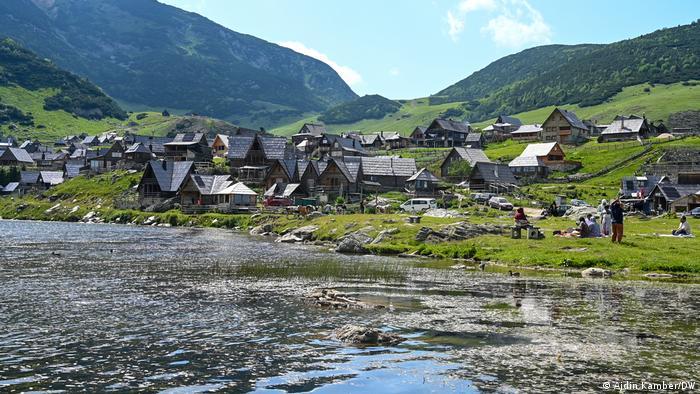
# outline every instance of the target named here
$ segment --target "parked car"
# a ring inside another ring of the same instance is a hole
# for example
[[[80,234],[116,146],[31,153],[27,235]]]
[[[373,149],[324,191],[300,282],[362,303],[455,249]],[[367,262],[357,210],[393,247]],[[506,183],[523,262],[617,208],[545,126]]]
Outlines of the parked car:
[[[493,197],[495,197],[495,194],[491,193],[475,193],[471,196],[476,202],[481,203],[486,203]]]
[[[291,199],[282,197],[269,197],[265,199],[263,203],[265,207],[284,207],[293,205],[294,202]]]
[[[513,205],[509,202],[503,197],[491,197],[488,202],[489,206],[496,209],[505,210],[509,210],[509,211],[513,209]]]
[[[696,207],[690,211],[690,215],[694,218],[700,218],[700,207]]]
[[[570,201],[570,205],[572,206],[579,207],[579,206],[584,207],[590,207],[591,205],[586,202],[582,200],[577,199],[573,199]]]
[[[436,209],[437,205],[436,200],[431,198],[416,198],[407,201],[400,205],[400,209],[406,212],[411,212],[415,213],[424,211],[430,209]]]

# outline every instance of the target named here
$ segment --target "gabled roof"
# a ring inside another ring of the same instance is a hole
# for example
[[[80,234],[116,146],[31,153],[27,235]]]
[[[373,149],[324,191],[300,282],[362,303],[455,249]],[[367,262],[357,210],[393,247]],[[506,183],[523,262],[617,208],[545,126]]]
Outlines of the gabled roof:
[[[0,150],[0,158],[3,158],[5,160],[13,160],[22,163],[32,163],[34,162],[30,155],[26,150],[18,148],[11,147],[7,147]]]
[[[53,186],[60,184],[64,182],[63,171],[40,171],[40,178],[43,183],[48,185]]]
[[[442,166],[450,155],[454,152],[462,159],[468,161],[472,167],[478,162],[492,162],[485,154],[483,150],[479,149],[468,148],[458,147],[454,147],[450,153],[443,161],[440,166]]]
[[[253,144],[255,137],[245,136],[232,136],[229,140],[229,146],[228,159],[245,159],[249,151]]]
[[[428,128],[429,130],[435,126],[445,130],[453,131],[463,133],[470,133],[470,124],[466,123],[449,119],[435,119]]]
[[[38,181],[40,173],[37,171],[21,171],[20,174],[20,183],[23,184],[27,185],[36,184]]]
[[[384,133],[380,134],[381,138],[386,141],[399,140],[403,138],[398,132],[382,132]]]
[[[377,134],[370,134],[366,135],[361,135],[359,136],[361,140],[361,144],[366,145],[372,145],[379,139],[379,135]]]
[[[35,161],[42,161],[40,160],[49,161],[56,161],[65,159],[66,154],[62,152],[55,153],[51,152],[36,151],[30,154],[30,157]]]
[[[639,133],[644,125],[645,119],[635,116],[626,117],[622,116],[617,116],[613,122],[604,130],[602,131],[602,135],[610,134],[631,133]]]
[[[76,177],[80,175],[80,171],[86,167],[80,164],[68,164],[68,162],[65,166],[65,177],[70,179]]]
[[[285,188],[282,193],[282,197],[287,198],[288,198],[294,194],[301,185],[298,183],[290,183],[285,186]]]
[[[220,139],[223,144],[227,149],[229,145],[229,136],[224,134],[217,134],[213,142],[211,143],[213,143],[217,140],[215,139]]]
[[[472,174],[478,171],[486,182],[505,184],[517,184],[517,181],[508,165],[504,164],[494,163],[478,162],[472,169]]]
[[[407,179],[407,182],[419,180],[431,182],[439,182],[439,179],[428,170],[425,168],[421,168],[419,171]]]
[[[345,138],[338,135],[330,134],[326,134],[322,137],[327,140],[329,144],[333,144],[337,142],[343,151],[354,152],[362,154],[363,155],[368,153],[364,148],[360,142],[352,138]]]
[[[204,133],[181,133],[176,135],[173,141],[165,143],[164,146],[189,145],[193,145],[198,144],[202,142],[202,140],[206,140],[206,137]]]
[[[483,136],[482,133],[473,133],[471,132],[466,136],[465,141],[466,142],[480,142]]]
[[[306,135],[310,134],[316,136],[320,136],[326,133],[325,125],[321,124],[309,123],[305,123],[302,127],[297,135]]]
[[[519,156],[514,159],[507,165],[510,167],[544,167],[546,166],[543,159],[537,156]]]
[[[190,181],[196,188],[201,195],[210,195],[221,194],[227,188],[232,185],[232,183],[230,175],[208,175],[190,174]]]
[[[356,182],[360,174],[361,162],[360,160],[345,160],[344,163],[350,175],[353,182]]]
[[[241,182],[237,182],[229,186],[225,189],[220,192],[220,194],[245,195],[257,195],[257,193],[250,189],[245,184]]]
[[[671,202],[683,197],[694,194],[700,193],[700,185],[671,184],[659,183],[652,190],[650,193],[651,195],[657,188],[667,201]]]
[[[308,160],[299,159],[301,160],[297,160],[296,167],[297,165],[297,173],[299,178],[301,178],[305,172],[310,163]]]
[[[5,193],[11,193],[15,191],[19,186],[19,182],[11,182],[9,183],[3,187],[0,187],[0,191],[1,191]]]
[[[83,144],[88,145],[98,142],[97,136],[86,136],[82,141]]]
[[[514,126],[518,126],[522,125],[522,124],[521,120],[515,117],[504,115],[500,115],[497,119],[496,123],[498,123],[502,124],[507,123]]]
[[[555,111],[559,111],[566,120],[570,123],[572,127],[574,127],[587,130],[588,128],[577,116],[574,112],[559,108],[555,108],[554,112]]]
[[[138,142],[133,144],[125,151],[125,153],[132,154],[138,153],[151,154],[152,152],[145,146],[142,143]]]
[[[174,139],[166,137],[153,137],[149,136],[133,135],[133,142],[142,144],[152,152],[156,154],[163,154],[165,149],[164,148],[164,144],[171,142]]]
[[[267,160],[280,160],[285,158],[285,153],[286,145],[287,141],[285,137],[271,137],[257,136],[260,146]]]
[[[511,134],[517,134],[534,133],[538,133],[543,130],[541,126],[542,125],[535,124],[531,124],[533,125],[521,125],[518,129],[511,132]]]
[[[547,143],[542,143],[528,144],[524,151],[520,155],[521,157],[536,156],[546,156],[559,144],[556,142],[551,142]]]
[[[409,177],[417,171],[415,159],[413,158],[402,158],[390,156],[377,156],[375,157],[361,157],[362,174],[370,176],[390,176]]]
[[[162,192],[177,192],[181,187],[184,181],[194,167],[194,162],[188,161],[180,161],[176,162],[157,160],[150,160],[147,165],[152,171]]]

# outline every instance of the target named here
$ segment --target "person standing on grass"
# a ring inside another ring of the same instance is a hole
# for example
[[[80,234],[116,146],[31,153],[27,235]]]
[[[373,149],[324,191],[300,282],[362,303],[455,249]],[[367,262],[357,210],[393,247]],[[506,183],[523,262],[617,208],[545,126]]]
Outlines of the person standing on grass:
[[[602,230],[603,236],[607,236],[606,237],[611,235],[612,227],[612,223],[611,214],[609,206],[605,203],[603,214],[602,212],[601,220]]]
[[[621,243],[623,235],[623,219],[624,221],[623,209],[621,201],[617,198],[612,204],[610,208],[612,225],[612,243],[616,242]]]

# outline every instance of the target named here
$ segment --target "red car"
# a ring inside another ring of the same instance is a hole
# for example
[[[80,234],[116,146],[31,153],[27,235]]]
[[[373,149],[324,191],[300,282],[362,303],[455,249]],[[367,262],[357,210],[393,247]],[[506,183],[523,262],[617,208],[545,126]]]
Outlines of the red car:
[[[265,207],[284,207],[293,205],[293,201],[292,200],[288,198],[278,197],[269,197],[265,199],[263,203]]]

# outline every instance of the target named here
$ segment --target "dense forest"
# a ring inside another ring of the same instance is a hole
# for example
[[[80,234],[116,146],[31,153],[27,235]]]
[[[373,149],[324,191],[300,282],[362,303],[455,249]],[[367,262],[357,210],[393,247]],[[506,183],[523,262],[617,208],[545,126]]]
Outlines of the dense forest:
[[[366,95],[357,99],[334,107],[322,113],[318,120],[330,124],[352,123],[364,119],[380,119],[388,114],[396,112],[400,109],[401,104],[395,101],[391,100],[379,95]]]
[[[465,79],[441,91],[430,98],[431,104],[464,101],[470,121],[478,121],[505,113],[516,113],[551,105],[570,104],[589,106],[602,103],[618,92],[624,87],[644,83],[671,83],[700,79],[700,24],[697,20],[692,24],[659,30],[636,38],[605,45],[551,45],[532,48],[500,59]]]
[[[28,50],[23,48],[11,39],[0,40],[0,86],[9,86],[16,85],[28,90],[51,89],[56,89],[56,93],[45,99],[44,110],[64,110],[77,116],[90,119],[101,119],[107,117],[126,119],[126,113],[118,106],[116,102],[106,95],[97,87],[88,81],[68,72],[61,70],[49,61],[38,58],[35,54]],[[22,122],[22,115],[6,105],[4,111],[8,118],[12,116]]]

